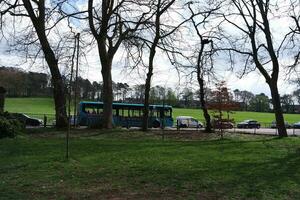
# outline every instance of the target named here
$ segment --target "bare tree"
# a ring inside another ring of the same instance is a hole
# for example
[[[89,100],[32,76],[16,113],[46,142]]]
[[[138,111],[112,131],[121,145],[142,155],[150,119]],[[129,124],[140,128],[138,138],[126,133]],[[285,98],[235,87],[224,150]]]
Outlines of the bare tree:
[[[208,133],[212,132],[211,118],[209,114],[205,99],[205,76],[210,76],[213,72],[212,58],[213,52],[213,45],[212,36],[209,34],[213,32],[205,29],[205,24],[213,12],[219,9],[217,5],[216,8],[210,8],[208,11],[198,12],[196,14],[191,5],[195,3],[188,3],[188,7],[191,13],[191,18],[192,26],[195,31],[197,36],[199,39],[199,45],[200,47],[195,54],[197,55],[197,62],[195,67],[196,69],[196,73],[198,84],[200,89],[199,91],[201,107],[203,111],[204,119],[205,117],[206,125],[205,129]],[[210,47],[211,49],[207,52],[204,47],[211,43]],[[202,18],[196,21],[196,17],[200,15]],[[201,33],[201,29],[207,33],[205,34]]]
[[[144,1],[140,1],[134,2],[130,0],[101,0],[98,4],[94,4],[94,0],[88,0],[88,10],[89,26],[93,36],[96,40],[102,69],[101,71],[103,80],[103,101],[104,105],[103,114],[103,128],[112,128],[112,104],[113,100],[112,77],[111,71],[114,57],[119,48],[124,41],[130,38],[133,33],[139,29],[139,27],[145,22],[148,11],[145,12],[141,11],[144,3]]]
[[[231,0],[233,1],[228,1],[226,6],[222,5],[224,9],[222,15],[223,19],[222,23],[227,30],[232,27],[236,29],[232,29],[227,35],[220,27],[220,31],[223,37],[228,39],[229,47],[222,47],[221,50],[228,50],[231,59],[233,59],[233,53],[237,53],[240,55],[244,56],[245,69],[243,73],[254,70],[256,68],[264,77],[270,89],[279,135],[282,137],[287,136],[287,132],[285,127],[282,109],[280,102],[280,96],[278,90],[278,86],[279,72],[281,68],[280,56],[288,56],[288,54],[279,53],[287,49],[283,44],[287,42],[288,35],[290,34],[288,29],[286,34],[279,34],[284,37],[280,39],[283,41],[278,44],[279,36],[274,33],[271,25],[274,25],[273,20],[279,17],[283,17],[279,10],[280,5],[286,2],[281,0],[278,5],[273,5],[274,2],[267,0]],[[280,16],[276,16],[277,13]]]
[[[291,27],[292,32],[296,34],[300,34],[300,4],[299,0],[290,0],[290,10],[289,14],[291,18],[292,18],[294,22],[294,26]]]
[[[51,32],[54,28],[56,33],[58,29],[55,29],[63,19],[76,14],[66,15],[60,15],[60,10],[67,1],[65,0],[50,3],[43,0],[38,1],[32,0],[21,0],[7,1],[5,0],[0,3],[1,13],[1,17],[8,13],[15,18],[19,18],[18,24],[14,24],[14,28],[22,27],[21,22],[22,20],[27,22],[27,18],[32,23],[21,30],[27,33],[26,34],[14,35],[16,42],[16,46],[21,47],[16,50],[19,51],[25,51],[26,57],[30,57],[31,50],[29,46],[33,46],[36,52],[33,56],[33,62],[35,62],[39,57],[40,52],[43,52],[44,57],[50,70],[52,81],[56,115],[56,127],[67,127],[68,122],[67,120],[66,109],[65,88],[62,76],[59,67],[59,60],[66,56],[60,46],[66,44],[61,40],[59,41],[57,46],[51,44]],[[14,18],[9,20],[13,22]],[[39,46],[36,44],[39,43]]]
[[[290,44],[290,49],[291,47],[293,48],[297,47],[295,53],[294,62],[288,67],[290,67],[290,71],[295,71],[296,69],[300,64],[300,44],[299,46],[300,40],[300,1],[298,0],[290,0],[290,4],[289,13],[290,18],[292,18],[293,23],[290,27],[290,32],[286,35],[287,41],[288,39],[288,44]]]
[[[170,16],[176,17],[176,12],[177,14],[181,11],[178,9],[184,5],[184,0],[180,6],[178,7],[175,6],[176,0],[151,0],[148,5],[153,11],[153,16],[152,20],[148,21],[147,25],[147,33],[143,36],[137,36],[134,38],[141,42],[137,47],[140,52],[139,55],[140,59],[135,60],[143,60],[143,56],[146,51],[149,50],[148,57],[148,61],[146,65],[144,62],[136,61],[136,63],[141,64],[146,67],[147,72],[146,76],[145,87],[144,110],[143,111],[143,121],[142,130],[147,132],[149,125],[149,102],[151,86],[151,82],[155,66],[154,62],[157,52],[164,53],[169,60],[171,64],[177,68],[176,65],[178,65],[177,56],[183,56],[182,52],[175,45],[180,39],[176,38],[177,34],[175,33],[179,33],[181,27],[191,18],[183,19],[171,20]]]
[[[154,36],[153,41],[151,41],[151,45],[149,47],[150,51],[148,63],[148,68],[147,77],[145,83],[145,93],[144,106],[143,119],[143,123],[142,130],[147,131],[149,124],[148,126],[149,110],[149,101],[151,85],[151,81],[153,74],[154,64],[154,60],[156,52],[156,49],[159,44],[160,40],[163,36],[161,34],[161,18],[164,13],[174,4],[175,0],[157,0],[157,2],[153,2],[155,5],[154,33],[150,33],[155,35]]]

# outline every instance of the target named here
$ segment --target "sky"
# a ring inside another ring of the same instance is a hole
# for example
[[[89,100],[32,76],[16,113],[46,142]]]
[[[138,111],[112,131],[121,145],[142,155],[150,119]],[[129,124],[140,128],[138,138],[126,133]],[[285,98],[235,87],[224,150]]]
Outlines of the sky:
[[[241,78],[238,75],[240,70],[237,66],[233,71],[229,69],[227,59],[222,56],[218,56],[214,66],[220,80],[226,80],[228,87],[232,90],[237,89],[250,91],[256,94],[264,93],[270,97],[270,91],[263,77],[256,71],[250,73]],[[159,85],[175,89],[179,87],[184,87],[186,86],[191,88],[198,89],[195,81],[190,82],[186,80],[185,75],[181,73],[179,77],[175,68],[170,63],[164,54],[158,52],[155,59],[155,67],[152,85]],[[112,77],[115,82],[126,82],[132,85],[139,84],[143,84],[145,79],[146,71],[142,70],[138,71],[125,68],[124,57],[125,56],[124,50],[120,49],[117,53],[113,63]],[[44,65],[44,61],[42,60],[34,66],[29,65],[28,63],[19,65],[24,59],[23,55],[22,55],[17,52],[8,52],[9,48],[8,44],[3,39],[0,43],[0,66],[19,66],[25,70],[49,73],[48,69],[45,66],[41,68],[40,66]],[[92,81],[102,81],[101,71],[101,67],[97,50],[95,47],[85,57],[80,59],[80,73],[79,75]],[[280,38],[289,27],[289,23],[283,18],[279,18],[276,23],[272,23],[272,30],[274,34],[273,38]],[[293,92],[297,88],[293,85],[289,84],[289,82],[286,78],[283,71],[281,71],[280,78],[278,83],[279,91],[281,94],[288,94]],[[64,28],[66,28],[66,24],[63,24]],[[232,33],[236,31],[233,28]],[[275,39],[276,44],[277,39]]]

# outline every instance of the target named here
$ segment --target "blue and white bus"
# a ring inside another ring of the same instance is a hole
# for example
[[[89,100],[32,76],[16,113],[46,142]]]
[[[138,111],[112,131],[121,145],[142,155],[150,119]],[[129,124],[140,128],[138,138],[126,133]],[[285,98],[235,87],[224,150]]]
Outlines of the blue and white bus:
[[[117,103],[113,103],[112,108],[113,106],[113,122],[115,126],[126,127],[141,127],[143,119],[143,111],[144,105],[142,104]],[[84,101],[79,103],[78,118],[79,125],[84,126],[88,126],[92,127],[101,125],[103,114],[103,102],[88,102]],[[168,127],[172,127],[173,125],[172,110],[172,106],[166,105],[149,105],[149,127],[157,128],[163,126]]]

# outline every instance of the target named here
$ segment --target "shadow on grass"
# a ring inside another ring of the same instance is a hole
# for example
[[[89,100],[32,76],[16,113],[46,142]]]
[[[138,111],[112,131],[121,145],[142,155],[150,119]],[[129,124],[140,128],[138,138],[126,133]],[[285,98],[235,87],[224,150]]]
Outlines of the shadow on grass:
[[[233,191],[237,188],[242,188],[243,194],[245,198],[252,197],[259,199],[267,199],[270,194],[274,195],[274,198],[283,198],[279,195],[283,195],[285,198],[298,199],[300,198],[300,172],[299,168],[300,164],[300,152],[297,148],[296,151],[288,153],[286,156],[278,158],[272,158],[261,162],[245,163],[241,163],[234,166],[228,164],[228,166],[232,166],[231,171],[235,173],[236,179],[227,180],[221,184],[223,184],[230,187]],[[235,192],[238,193],[240,189]],[[231,192],[228,189],[227,192]],[[239,196],[240,194],[236,194]]]
[[[65,144],[63,138],[37,138],[25,140],[6,140],[5,144],[0,144],[0,155],[4,157],[2,165],[0,172],[8,170],[10,166],[5,163],[12,163],[10,173],[22,174],[23,171],[34,173],[41,171],[51,177],[52,183],[56,183],[61,178],[67,181],[65,186],[72,190],[74,186],[79,187],[80,191],[88,192],[88,188],[98,187],[99,181],[105,181],[101,184],[109,184],[108,190],[113,190],[117,188],[121,195],[123,188],[130,192],[145,193],[150,194],[155,193],[160,197],[175,192],[180,196],[190,194],[195,196],[204,193],[214,194],[211,198],[264,199],[299,199],[300,178],[299,174],[300,158],[299,142],[292,144],[291,140],[279,139],[272,137],[241,138],[228,138],[222,139],[189,141],[157,140],[146,140],[142,134],[140,140],[121,139],[112,135],[105,133],[105,139],[101,138],[95,140],[94,136],[89,138],[73,138],[70,142],[70,148],[71,162],[64,162],[64,156]],[[28,180],[34,183],[50,181],[41,177],[40,180]],[[53,190],[60,190],[65,189],[58,185]]]

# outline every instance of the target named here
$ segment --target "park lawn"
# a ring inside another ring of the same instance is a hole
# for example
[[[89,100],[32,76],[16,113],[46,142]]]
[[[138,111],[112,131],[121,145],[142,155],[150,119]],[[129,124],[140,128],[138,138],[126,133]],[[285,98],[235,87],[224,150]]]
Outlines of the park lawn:
[[[39,118],[39,115],[48,114],[55,114],[53,98],[7,98],[5,107],[7,111],[12,112],[20,112],[34,114]],[[234,118],[235,121],[238,122],[248,119],[254,119],[264,124],[269,124],[276,119],[273,113],[269,113],[249,112],[236,111],[231,114],[230,118]],[[173,108],[173,117],[175,118],[178,116],[191,116],[203,122],[204,122],[204,118],[202,112],[202,110],[198,109]],[[300,121],[300,114],[285,114],[285,120],[290,123],[294,123]]]
[[[199,139],[191,139],[169,136],[162,140],[161,136],[151,133],[131,132],[123,130],[115,130],[111,132],[91,131],[84,133],[75,132],[70,142],[70,161],[64,159],[65,143],[62,133],[56,132],[38,134],[38,130],[34,130],[35,134],[19,136],[15,139],[0,139],[0,199],[157,199],[300,199],[300,138],[292,137],[280,139],[275,137],[238,135],[228,135],[222,140],[216,137],[202,137],[199,132]]]
[[[5,105],[5,110],[6,110],[10,112],[26,113],[39,114],[55,114],[54,103],[53,99],[51,98],[6,98]]]
[[[230,118],[234,118],[235,122],[240,122],[249,119],[254,119],[264,124],[269,124],[276,119],[274,113],[253,112],[238,111],[234,111],[230,114]],[[174,118],[177,116],[181,115],[186,116],[191,116],[201,121],[204,121],[203,113],[201,109],[192,109],[178,108],[174,108],[173,110],[173,114]],[[285,120],[290,123],[300,122],[300,114],[284,114]]]

